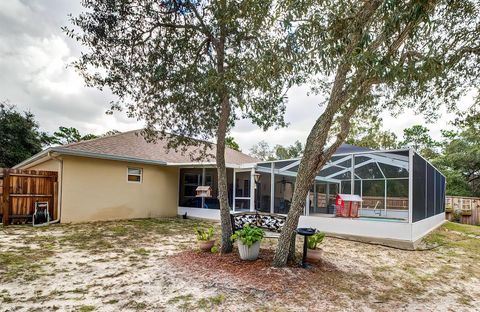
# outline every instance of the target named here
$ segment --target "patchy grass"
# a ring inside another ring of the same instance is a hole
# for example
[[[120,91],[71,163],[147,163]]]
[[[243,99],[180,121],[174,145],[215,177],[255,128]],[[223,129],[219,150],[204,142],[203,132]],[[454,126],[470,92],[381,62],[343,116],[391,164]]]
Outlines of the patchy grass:
[[[476,225],[471,225],[461,224],[453,222],[448,222],[442,227],[445,229],[452,231],[454,231],[465,234],[470,235],[480,236],[480,226]]]
[[[274,269],[269,266],[278,240],[265,239],[262,243],[261,259],[255,262],[241,262],[236,254],[224,255],[198,252],[193,228],[211,226],[209,221],[170,219],[153,219],[61,225],[38,228],[19,226],[0,227],[0,302],[3,309],[80,311],[115,310],[220,311],[224,310],[259,311],[324,310],[431,310],[432,306],[440,310],[474,310],[479,305],[480,281],[480,227],[448,223],[425,238],[426,249],[421,251],[407,251],[327,237],[322,245],[324,259],[311,270],[295,268]],[[172,264],[173,259],[182,259],[176,266]],[[300,239],[297,247],[300,255],[302,244]],[[215,223],[217,239],[220,233]]]
[[[134,249],[134,254],[142,256],[148,256],[150,253],[150,251],[149,251],[144,248]]]
[[[197,303],[197,305],[198,309],[210,311],[225,302],[225,295],[223,294],[219,294],[214,296],[200,299]]]
[[[21,278],[27,281],[32,281],[42,275],[47,274],[43,265],[47,264],[46,260],[53,255],[53,251],[37,249],[34,250],[27,247],[21,247],[23,248],[10,249],[6,251],[0,251],[0,281],[5,282],[20,278]]]
[[[95,306],[87,305],[83,305],[85,306],[80,306],[78,309],[79,312],[87,312],[94,311],[96,309]]]

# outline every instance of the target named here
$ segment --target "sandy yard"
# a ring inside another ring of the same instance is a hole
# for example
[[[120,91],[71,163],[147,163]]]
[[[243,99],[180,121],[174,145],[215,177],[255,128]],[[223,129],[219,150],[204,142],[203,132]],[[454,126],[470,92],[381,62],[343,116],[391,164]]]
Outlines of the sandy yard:
[[[241,262],[236,254],[226,255],[201,253],[197,249],[193,230],[195,226],[209,226],[205,221],[174,219],[149,219],[115,222],[108,222],[71,225],[54,225],[42,228],[33,228],[29,226],[12,226],[0,228],[0,311],[189,311],[193,310],[216,311],[460,311],[472,311],[480,309],[480,227],[460,225],[449,223],[429,236],[422,251],[407,251],[327,237],[322,245],[323,261],[310,270],[298,268],[273,269],[270,265],[276,240],[262,241],[261,259],[249,263]]]

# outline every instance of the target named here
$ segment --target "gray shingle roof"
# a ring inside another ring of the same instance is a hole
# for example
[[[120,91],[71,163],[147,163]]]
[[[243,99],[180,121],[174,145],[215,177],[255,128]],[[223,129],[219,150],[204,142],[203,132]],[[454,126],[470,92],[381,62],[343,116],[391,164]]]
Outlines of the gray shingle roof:
[[[134,158],[143,160],[158,161],[163,161],[169,163],[215,162],[214,158],[209,158],[201,160],[192,160],[191,154],[199,155],[200,148],[191,146],[186,148],[186,152],[165,149],[168,141],[159,139],[156,143],[150,143],[146,141],[140,133],[139,129],[110,136],[84,141],[61,146],[62,149],[91,153]],[[237,164],[254,163],[259,160],[245,154],[229,148],[226,149],[226,164]],[[208,150],[208,154],[215,154],[216,148],[214,144],[212,149]]]

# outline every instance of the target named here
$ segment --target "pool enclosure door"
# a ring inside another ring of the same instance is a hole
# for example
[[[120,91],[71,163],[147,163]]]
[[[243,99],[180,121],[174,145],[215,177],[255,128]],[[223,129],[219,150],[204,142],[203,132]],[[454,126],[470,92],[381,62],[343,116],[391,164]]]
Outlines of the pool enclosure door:
[[[339,193],[340,184],[338,183],[320,182],[316,181],[313,188],[309,193],[308,211],[308,215],[312,216],[319,215],[317,216],[326,215],[333,215],[334,211],[335,195]]]

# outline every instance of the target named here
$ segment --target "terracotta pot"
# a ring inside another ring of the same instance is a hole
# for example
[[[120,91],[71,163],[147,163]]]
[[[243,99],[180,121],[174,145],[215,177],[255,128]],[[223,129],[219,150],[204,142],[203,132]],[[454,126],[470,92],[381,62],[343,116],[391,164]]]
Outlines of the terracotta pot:
[[[208,241],[198,241],[198,245],[201,250],[205,252],[210,252],[212,247],[214,246],[215,242],[215,240],[212,240]]]
[[[252,246],[248,247],[248,246],[243,244],[239,239],[238,241],[238,246],[240,257],[243,260],[248,260],[250,261],[255,260],[258,258],[260,246],[260,241],[256,242]]]
[[[320,249],[307,249],[307,253],[306,258],[307,262],[313,263],[316,262],[320,261],[322,257],[322,250]]]

